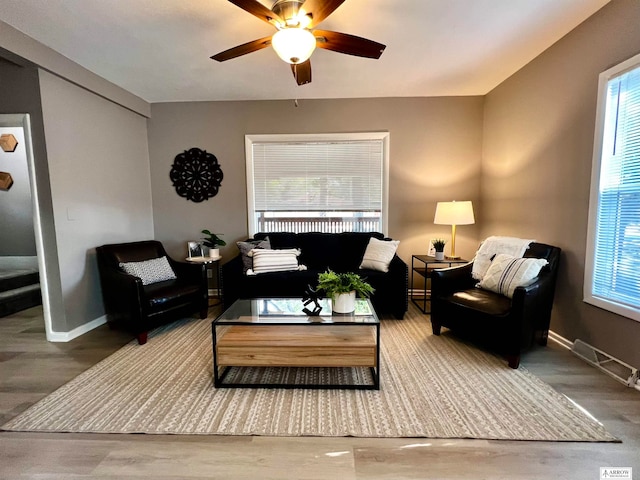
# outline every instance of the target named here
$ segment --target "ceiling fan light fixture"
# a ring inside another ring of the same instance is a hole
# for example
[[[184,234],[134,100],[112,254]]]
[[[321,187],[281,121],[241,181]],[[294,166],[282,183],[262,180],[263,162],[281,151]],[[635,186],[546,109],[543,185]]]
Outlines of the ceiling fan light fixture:
[[[313,34],[309,30],[302,28],[283,28],[274,34],[272,38],[272,45],[278,56],[284,61],[290,64],[297,64],[302,63],[309,59],[316,47],[316,40]]]

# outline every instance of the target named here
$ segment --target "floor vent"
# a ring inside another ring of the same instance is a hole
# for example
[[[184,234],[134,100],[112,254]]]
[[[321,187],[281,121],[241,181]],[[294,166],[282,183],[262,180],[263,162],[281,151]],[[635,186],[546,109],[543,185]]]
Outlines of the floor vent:
[[[627,386],[640,390],[640,379],[638,369],[629,365],[614,357],[576,338],[571,349],[574,354],[606,373]]]

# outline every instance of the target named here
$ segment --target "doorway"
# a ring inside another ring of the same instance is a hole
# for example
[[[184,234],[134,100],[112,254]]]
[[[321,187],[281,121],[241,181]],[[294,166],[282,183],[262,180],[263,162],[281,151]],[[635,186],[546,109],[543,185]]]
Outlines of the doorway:
[[[50,340],[54,334],[52,327],[51,306],[48,284],[48,270],[45,261],[45,246],[42,227],[39,197],[37,188],[35,163],[34,159],[30,117],[29,114],[0,114],[0,127],[5,128],[17,129],[20,140],[24,142],[24,153],[26,157],[27,171],[20,179],[24,180],[28,179],[30,189],[32,218],[35,247],[35,255],[37,259],[37,268],[39,272],[43,311],[47,339]],[[26,245],[24,252],[32,251]]]

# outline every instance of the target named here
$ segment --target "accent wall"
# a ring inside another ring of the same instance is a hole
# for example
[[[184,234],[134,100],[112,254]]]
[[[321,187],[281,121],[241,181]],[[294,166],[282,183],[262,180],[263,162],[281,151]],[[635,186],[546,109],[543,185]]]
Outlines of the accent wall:
[[[601,72],[640,52],[640,3],[636,0],[614,0],[526,66],[488,94],[485,103],[481,195],[483,202],[481,233],[483,237],[492,234],[516,235],[560,246],[563,250],[551,329],[570,340],[580,339],[636,367],[640,365],[640,323],[582,302],[590,187],[597,95],[598,77]]]
[[[433,224],[436,202],[446,200],[472,200],[479,210],[479,200],[483,97],[440,97],[435,98],[403,98],[300,100],[297,108],[293,101],[198,102],[153,104],[149,124],[149,141],[155,234],[177,258],[186,256],[186,241],[199,239],[201,230],[205,228],[222,234],[229,245],[221,250],[224,259],[229,259],[238,253],[234,241],[246,239],[248,233],[245,155],[245,134],[341,133],[345,132],[390,131],[389,188],[389,236],[400,241],[399,254],[410,264],[412,254],[427,254],[429,240],[438,236],[449,238],[450,227]],[[169,173],[175,156],[194,146],[215,154],[225,175],[218,195],[201,203],[194,203],[178,196],[171,184]],[[458,228],[456,251],[465,256],[472,255],[477,247],[478,236],[475,224]],[[299,87],[292,85],[292,96]]]

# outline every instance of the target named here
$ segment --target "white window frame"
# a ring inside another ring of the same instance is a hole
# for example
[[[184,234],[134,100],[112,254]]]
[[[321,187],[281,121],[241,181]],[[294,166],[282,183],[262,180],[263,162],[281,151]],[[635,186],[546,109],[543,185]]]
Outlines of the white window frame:
[[[247,197],[248,229],[249,233],[252,237],[256,232],[255,213],[254,183],[253,158],[253,143],[280,142],[320,142],[353,141],[381,140],[383,145],[382,200],[381,222],[382,226],[382,232],[386,237],[388,233],[389,176],[389,147],[390,136],[389,132],[359,132],[355,133],[302,134],[251,134],[245,135],[245,150]]]
[[[599,191],[601,172],[601,165],[604,136],[607,96],[609,81],[633,69],[640,67],[640,54],[603,72],[599,76],[598,97],[592,166],[591,184],[588,225],[583,293],[585,302],[603,309],[640,322],[640,309],[611,300],[594,294],[593,289],[594,279],[596,244],[596,234],[598,223],[597,217],[599,208]]]

